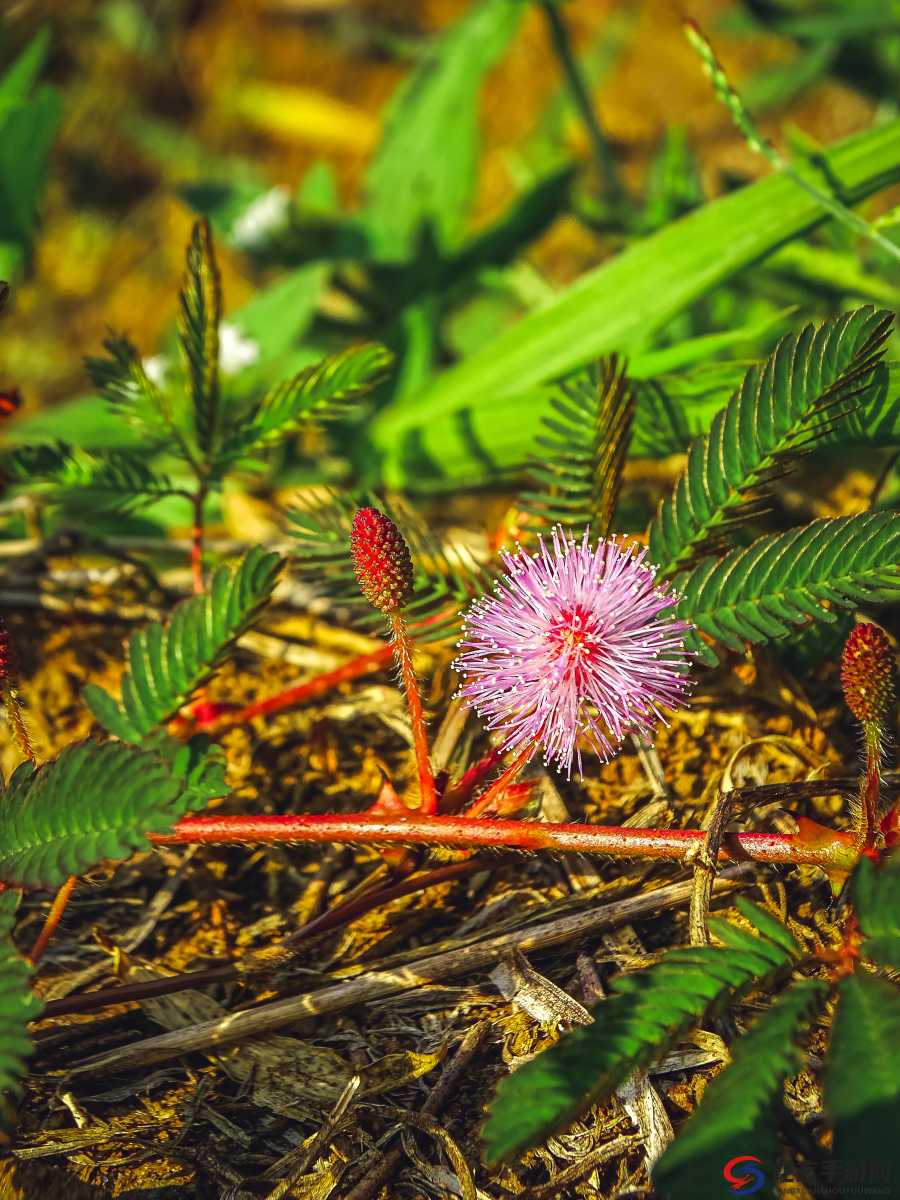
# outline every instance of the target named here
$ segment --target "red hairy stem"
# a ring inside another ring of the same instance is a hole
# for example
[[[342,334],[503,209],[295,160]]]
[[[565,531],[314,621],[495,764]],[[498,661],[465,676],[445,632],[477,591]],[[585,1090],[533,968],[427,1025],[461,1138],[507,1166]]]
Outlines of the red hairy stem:
[[[331,671],[320,674],[293,687],[235,710],[217,714],[209,722],[197,721],[196,728],[212,734],[247,723],[257,717],[265,716],[294,707],[328,693],[344,683],[381,669],[392,661],[393,647],[388,644],[352,659]]]
[[[865,728],[866,770],[860,791],[861,810],[860,817],[861,822],[860,839],[863,845],[871,848],[875,843],[878,827],[878,815],[881,793],[881,772],[882,740],[879,732],[874,733],[870,728]]]
[[[297,842],[318,842],[439,846],[469,849],[487,848],[593,854],[620,857],[680,859],[705,840],[705,832],[697,830],[608,827],[574,823],[554,824],[517,820],[414,816],[399,818],[353,814],[190,817],[180,819],[169,834],[149,834],[149,841],[159,845]],[[861,854],[853,834],[827,830],[807,820],[800,834],[789,835],[764,832],[727,833],[718,859],[815,865],[834,870],[851,870]]]
[[[59,924],[75,886],[77,880],[77,876],[70,876],[61,886],[57,892],[52,903],[40,933],[28,957],[32,965],[37,964]]]
[[[434,774],[430,760],[430,749],[426,732],[422,699],[412,659],[412,646],[403,617],[399,610],[394,610],[389,615],[391,626],[393,648],[401,676],[411,723],[414,749],[418,772],[420,796],[420,814],[432,817],[437,811],[437,794]]]

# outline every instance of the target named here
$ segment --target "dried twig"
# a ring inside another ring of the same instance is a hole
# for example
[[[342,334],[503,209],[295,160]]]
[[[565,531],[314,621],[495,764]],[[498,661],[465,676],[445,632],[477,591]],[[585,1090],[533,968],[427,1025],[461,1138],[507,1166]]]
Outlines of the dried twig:
[[[256,1008],[153,1037],[85,1060],[74,1068],[72,1074],[125,1070],[246,1038],[266,1034],[306,1018],[331,1014],[464,974],[482,971],[516,947],[525,954],[543,950],[673,907],[689,900],[693,884],[683,881],[528,929],[495,936],[461,949],[425,957],[397,970],[374,970],[354,979],[314,992],[265,1004]],[[716,881],[715,890],[730,891],[749,875],[751,867],[743,864],[726,872]]]

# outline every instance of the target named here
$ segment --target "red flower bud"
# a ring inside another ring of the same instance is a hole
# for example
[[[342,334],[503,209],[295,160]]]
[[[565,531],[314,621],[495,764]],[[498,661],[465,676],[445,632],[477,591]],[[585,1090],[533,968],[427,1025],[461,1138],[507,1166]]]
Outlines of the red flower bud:
[[[413,566],[408,546],[396,525],[388,516],[373,507],[366,507],[356,511],[350,535],[351,553],[358,582],[363,595],[374,607],[387,614],[397,611],[410,601],[414,588]]]
[[[883,722],[888,716],[895,699],[895,664],[893,651],[886,635],[880,627],[869,623],[859,623],[850,633],[843,652],[841,671],[842,685],[847,706],[861,723]]]
[[[8,631],[1,618],[0,621],[0,690],[16,686],[19,673],[18,659]]]

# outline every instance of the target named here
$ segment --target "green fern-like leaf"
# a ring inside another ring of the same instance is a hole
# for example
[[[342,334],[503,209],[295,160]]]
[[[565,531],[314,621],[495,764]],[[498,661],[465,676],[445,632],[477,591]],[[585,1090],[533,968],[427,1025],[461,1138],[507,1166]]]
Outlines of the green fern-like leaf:
[[[122,679],[121,699],[118,703],[103,689],[93,684],[85,688],[84,699],[93,713],[109,732],[125,741],[137,743],[176,712],[211,675],[224,658],[234,641],[244,633],[269,599],[282,563],[278,555],[254,546],[236,567],[220,566],[213,575],[208,592],[181,602],[167,623],[154,622],[131,636],[129,643],[129,667]]]
[[[404,612],[411,631],[418,641],[425,642],[457,636],[460,625],[460,608],[491,585],[490,575],[461,550],[447,551],[412,508],[397,498],[389,500],[366,496],[348,497],[327,490],[312,505],[288,514],[296,544],[293,558],[300,574],[323,594],[348,610],[362,629],[375,630],[383,627],[383,617],[372,609],[359,591],[349,552],[351,523],[357,507],[372,503],[388,513],[401,530],[411,549],[415,572],[415,592]]]
[[[835,621],[834,608],[847,608],[869,599],[886,600],[900,593],[900,521],[893,512],[876,512],[850,517],[818,520],[792,532],[763,536],[746,548],[733,551],[720,559],[708,558],[689,573],[676,577],[675,586],[681,597],[677,607],[678,614],[727,647],[740,651],[746,643],[756,644],[787,636],[792,627],[812,620]],[[689,642],[701,660],[713,666],[717,660],[713,651],[695,635]]]
[[[7,1128],[9,1123],[8,1095],[17,1096],[21,1094],[20,1080],[25,1070],[25,1061],[33,1048],[27,1030],[27,1023],[39,1016],[43,1006],[39,999],[29,990],[30,968],[16,950],[10,938],[19,897],[17,892],[9,891],[0,895],[0,1128]]]
[[[824,1078],[824,1107],[833,1129],[833,1154],[838,1162],[896,1165],[897,1130],[900,1126],[900,988],[860,969],[840,982]]]
[[[861,859],[854,872],[851,882],[851,893],[854,909],[864,936],[863,952],[875,961],[900,971],[900,854],[895,852],[878,866],[866,858]]]
[[[85,365],[92,382],[111,407],[129,424],[152,441],[161,441],[173,428],[163,395],[147,375],[140,354],[128,338],[120,334],[111,334],[103,343],[106,356],[85,358]]]
[[[187,253],[186,269],[180,297],[179,338],[188,373],[197,443],[205,458],[210,461],[217,440],[220,403],[219,380],[219,328],[222,304],[220,277],[215,257],[210,226],[206,218],[195,222]]]
[[[361,397],[365,395],[384,378],[392,360],[390,352],[378,343],[366,343],[330,356],[272,388],[227,437],[217,458],[219,469],[252,451],[285,438],[308,422],[336,419],[347,414]]]
[[[800,1068],[803,1056],[797,1042],[798,1032],[824,1004],[828,993],[827,984],[807,979],[790,988],[756,1022],[747,1034],[738,1040],[732,1051],[732,1061],[707,1088],[700,1106],[679,1131],[676,1141],[665,1151],[653,1170],[654,1183],[668,1200],[693,1200],[698,1196],[713,1196],[721,1189],[723,1164],[735,1155],[735,1148],[750,1147],[767,1179],[777,1178],[779,1149],[777,1119],[783,1082]]]
[[[158,756],[121,743],[90,740],[70,745],[56,758],[35,769],[29,763],[19,767],[0,796],[0,880],[12,887],[55,888],[71,875],[80,874],[107,859],[120,859],[147,845],[146,833],[166,831],[194,802],[194,795]]]
[[[892,314],[867,307],[783,338],[764,366],[751,368],[734,397],[714,418],[708,435],[692,444],[685,471],[676,484],[672,497],[663,501],[649,531],[650,552],[662,575],[672,575],[717,542],[741,513],[751,495],[758,497],[769,481],[785,472],[791,460],[806,452],[850,412],[870,380],[891,328]]]
[[[157,754],[166,763],[171,774],[180,781],[184,792],[183,798],[187,808],[195,810],[204,808],[210,800],[227,795],[229,790],[225,779],[226,761],[224,750],[203,734],[194,735],[185,742],[171,736],[163,730],[158,730],[143,739],[142,749]]]
[[[580,530],[589,525],[598,537],[609,535],[621,486],[623,465],[627,456],[634,413],[634,398],[623,369],[615,356],[603,359],[573,380],[560,385],[559,392],[551,401],[551,414],[542,420],[543,432],[536,440],[540,450],[531,463],[530,472],[538,489],[524,493],[519,504],[538,526],[560,522]]]
[[[52,503],[95,511],[133,509],[178,492],[168,477],[158,474],[147,464],[146,457],[130,451],[112,450],[90,452],[61,442],[23,445],[14,449],[0,457],[0,472],[9,485],[27,486],[32,491],[45,495]]]
[[[594,1023],[577,1029],[500,1083],[483,1135],[487,1160],[493,1163],[530,1147],[567,1124],[592,1103],[605,1101],[627,1077],[666,1051],[707,1014],[758,983],[773,979],[790,968],[795,956],[782,942],[734,931],[739,944],[724,948],[705,946],[673,950],[650,969],[621,976],[613,983],[613,996],[594,1007]]]

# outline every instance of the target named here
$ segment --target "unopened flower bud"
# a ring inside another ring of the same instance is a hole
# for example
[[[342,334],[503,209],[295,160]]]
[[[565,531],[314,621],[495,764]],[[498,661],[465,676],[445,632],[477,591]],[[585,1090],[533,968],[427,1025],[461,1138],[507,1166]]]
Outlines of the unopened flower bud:
[[[8,631],[1,618],[0,621],[0,691],[16,686],[19,673],[18,659]]]
[[[880,627],[869,623],[859,623],[851,630],[842,655],[841,678],[846,703],[851,712],[861,723],[884,722],[890,713],[895,697],[895,666],[894,655],[888,638]]]
[[[351,551],[356,575],[361,591],[370,604],[386,614],[395,612],[407,604],[412,597],[414,588],[413,566],[408,546],[396,525],[386,514],[373,507],[366,507],[356,511],[350,535]]]

